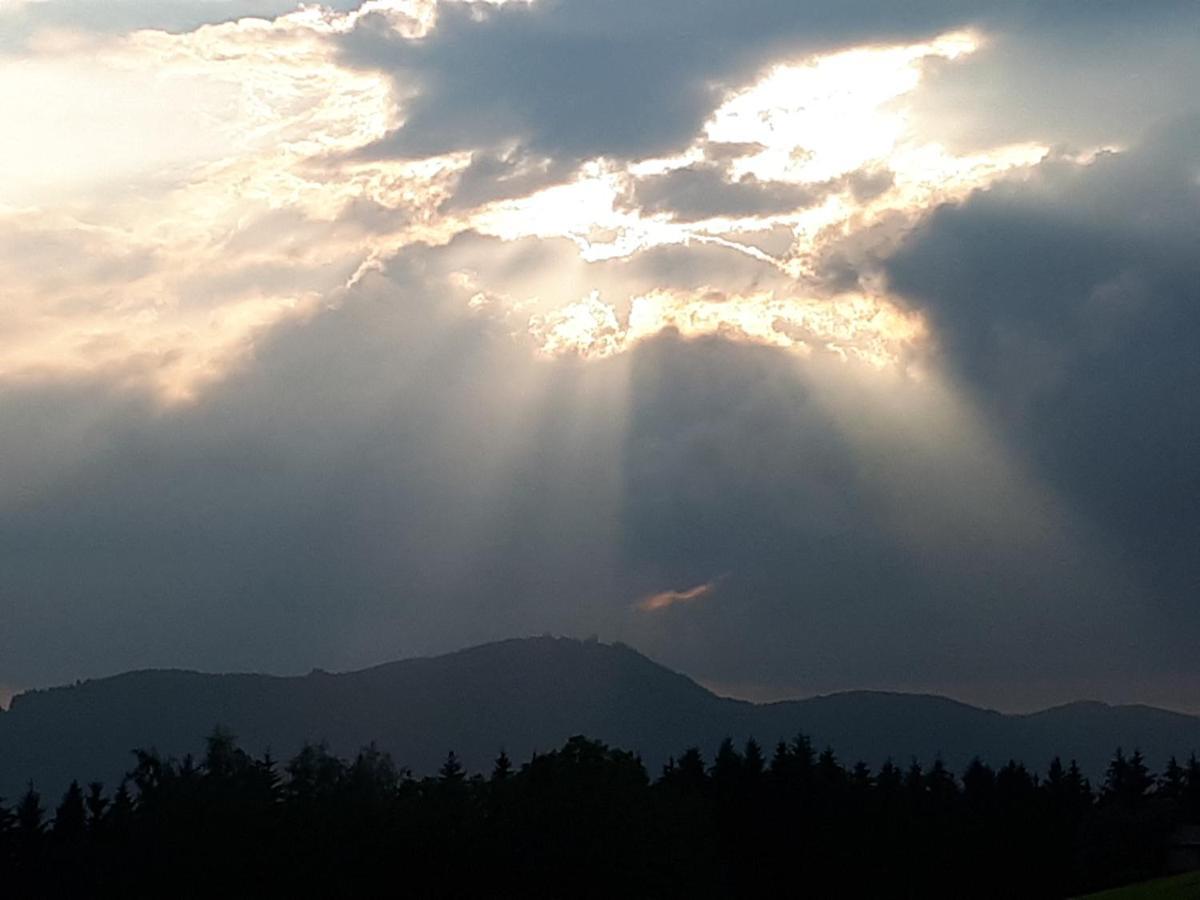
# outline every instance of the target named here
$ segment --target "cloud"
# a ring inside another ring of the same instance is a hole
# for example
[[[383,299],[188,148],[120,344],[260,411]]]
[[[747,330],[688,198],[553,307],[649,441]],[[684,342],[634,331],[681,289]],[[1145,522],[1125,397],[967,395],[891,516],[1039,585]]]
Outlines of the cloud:
[[[1186,385],[1198,384],[1200,368],[1188,336],[1200,326],[1196,301],[1200,275],[1194,244],[1200,230],[1199,119],[1191,117],[1160,128],[1127,152],[1102,154],[1090,162],[1049,159],[1030,178],[1003,182],[935,212],[886,265],[892,286],[927,315],[948,361],[1011,442],[1033,459],[1041,472],[1137,563],[1157,609],[1175,621],[1174,633],[1182,643],[1195,639],[1198,623],[1190,600],[1199,577],[1193,550],[1200,537],[1195,468],[1187,450],[1200,440],[1200,406]]]
[[[766,148],[759,144],[745,144],[746,151],[736,156],[703,161],[632,179],[621,201],[627,208],[639,210],[643,215],[664,215],[679,223],[694,223],[714,219],[785,219],[819,206],[839,194],[845,193],[863,208],[895,186],[895,174],[885,169],[863,168],[823,182],[761,179],[750,171],[735,174],[734,165],[740,157],[760,155]]]
[[[470,163],[458,173],[452,193],[438,208],[444,213],[471,209],[494,201],[525,197],[543,188],[569,180],[578,168],[573,163],[558,161],[548,157],[537,157],[518,146],[495,152],[479,151],[472,153]]]
[[[591,355],[622,352],[667,327],[688,335],[717,333],[799,349],[824,346],[890,363],[921,332],[870,286],[813,279],[813,250],[837,229],[859,230],[883,210],[919,206],[930,190],[907,173],[886,175],[869,157],[896,149],[895,137],[846,157],[845,143],[813,141],[799,158],[799,137],[830,116],[829,86],[835,84],[858,125],[892,121],[882,107],[919,85],[921,59],[967,51],[970,40],[953,36],[910,46],[871,48],[804,60],[728,97],[706,132],[692,135],[692,162],[628,165],[534,153],[520,140],[491,150],[456,147],[444,156],[402,161],[362,153],[409,111],[394,106],[405,92],[373,72],[347,69],[336,42],[361,30],[398,35],[419,18],[432,37],[464,15],[481,28],[495,16],[529,24],[529,7],[445,8],[422,19],[407,5],[371,3],[349,13],[313,7],[272,19],[242,19],[179,34],[152,31],[53,46],[37,57],[0,66],[0,84],[15,95],[29,65],[79,101],[58,118],[30,116],[24,140],[7,146],[16,178],[0,179],[0,195],[13,203],[0,219],[16,248],[24,231],[34,235],[37,250],[0,259],[6,281],[18,285],[12,329],[22,336],[0,355],[0,376],[15,377],[42,367],[76,372],[112,368],[149,379],[165,400],[186,401],[246,361],[260,337],[287,318],[309,316],[339,290],[409,243],[443,244],[472,229],[508,240],[570,238],[583,262],[625,260],[605,276],[556,253],[557,272],[522,279],[521,293],[477,279],[468,301],[500,312],[517,333],[534,332],[540,351]],[[146,101],[108,109],[107,150],[81,156],[61,130],[82,109],[100,109],[95,92],[139,96],[124,87],[165,70]],[[1029,157],[1025,152],[970,161],[952,158],[923,159],[921,177],[934,170],[941,195],[966,189]],[[182,111],[176,138],[135,142],[163,106]],[[844,81],[855,65],[900,74],[882,93],[872,80]],[[185,140],[197,118],[207,123],[204,143]],[[564,291],[569,271],[586,280]],[[745,119],[756,140],[738,140]]]
[[[701,678],[803,689],[958,686],[977,697],[1053,695],[1052,684],[1116,691],[1133,675],[1160,691],[1197,674],[1178,662],[1197,637],[1194,482],[1195,284],[1197,131],[1186,119],[1143,140],[1101,101],[1120,73],[1068,80],[1092,39],[1110,33],[1125,61],[1168,30],[1167,63],[1138,68],[1152,85],[1189,70],[1178,25],[1192,5],[917,3],[542,2],[488,6],[379,3],[236,20],[246,5],[128,4],[110,26],[68,1],[24,6],[0,68],[0,92],[26,127],[0,131],[0,273],[7,313],[0,324],[0,657],[4,682],[33,685],[151,664],[284,671],[347,667],[543,630],[621,638]],[[986,116],[989,78],[1024,85],[1020,67],[1051,75],[1007,122],[955,136],[955,121]],[[1146,106],[1145,122],[1191,102],[1172,89]],[[687,615],[646,615],[630,599],[688,604]],[[89,156],[78,136],[116,96]],[[687,602],[713,592],[712,572],[727,572],[719,603]],[[1057,116],[1078,100],[1095,114]]]
[[[1198,108],[1195,96],[1187,88],[1200,77],[1194,37],[1200,16],[1194,5],[1160,5],[1145,16],[1115,23],[1107,16],[1112,10],[1088,10],[1072,4],[1042,4],[1032,27],[997,33],[963,66],[932,65],[928,75],[928,88],[913,105],[913,127],[960,152],[1033,139],[1080,149],[1100,145],[1129,145],[1162,120]],[[1078,17],[1071,27],[1062,27],[1073,12]]]
[[[158,30],[176,33],[193,31],[205,25],[220,24],[250,17],[272,19],[295,11],[299,5],[295,0],[105,0],[104,4],[90,0],[6,0],[0,7],[0,52],[20,53],[28,50],[28,42],[49,29],[104,34],[124,34],[139,30]],[[328,0],[321,5],[330,9],[348,11],[359,7],[363,0]]]
[[[683,590],[666,590],[648,596],[636,604],[636,608],[642,612],[656,612],[676,605],[690,603],[710,596],[715,592],[718,581],[714,580]]]
[[[634,180],[626,203],[648,214],[665,214],[678,222],[693,222],[722,217],[729,218],[765,217],[790,212],[813,205],[829,191],[828,186],[764,181],[749,173],[733,179],[728,165],[701,163],[673,169],[665,173]]]
[[[1002,677],[1016,659],[1045,674],[1044,646],[1064,650],[1053,665],[1076,671],[1119,671],[1131,661],[1072,647],[1074,619],[1086,608],[1098,635],[1124,624],[1094,582],[1108,567],[1071,543],[1003,454],[963,440],[976,429],[953,406],[901,376],[881,380],[824,353],[805,359],[760,346],[664,334],[618,356],[590,364],[536,357],[510,335],[506,321],[466,305],[471,286],[447,280],[466,248],[410,247],[313,315],[281,324],[259,341],[249,361],[186,405],[163,411],[147,393],[94,378],[8,385],[0,395],[0,420],[13,436],[0,468],[0,611],[8,625],[0,637],[6,680],[32,684],[156,664],[289,671],[352,666],[519,633],[595,633],[628,640],[673,664],[711,677],[797,678]],[[706,584],[713,569],[738,573],[720,587],[729,603],[693,605],[670,635],[661,617],[639,615],[622,598],[655,594],[662,584]],[[469,259],[505,268],[513,247],[476,237]]]
[[[797,5],[779,0],[755,0],[735,6],[716,0],[666,0],[654,4],[563,0],[548,3],[512,4],[486,11],[447,5],[440,9],[437,28],[417,45],[384,31],[361,29],[346,36],[347,60],[392,72],[400,89],[412,93],[403,126],[378,146],[378,153],[418,157],[464,147],[485,149],[517,139],[534,152],[560,158],[584,159],[599,156],[638,158],[668,153],[685,145],[728,90],[744,84],[773,63],[855,43],[885,43],[970,25],[1074,28],[1081,21],[1102,19],[1118,27],[1133,16],[1111,3],[1100,9],[1037,3],[1014,8],[986,2],[956,3],[928,0],[899,7],[872,1]],[[1183,0],[1166,0],[1139,9],[1138,17],[1189,8]],[[1058,13],[1049,17],[1042,8],[1053,7]]]
[[[392,111],[388,86],[336,67],[327,34],[340,20],[314,22],[300,14],[271,21],[245,20],[176,35],[153,31],[64,45],[28,59],[0,61],[0,95],[20,99],[11,112],[24,122],[0,148],[0,276],[8,286],[9,328],[20,336],[0,349],[0,378],[42,369],[80,372],[126,366],[133,358],[166,398],[186,398],[244,358],[257,336],[283,318],[306,314],[437,206],[442,167],[333,166],[322,158],[339,147],[355,147],[386,130]],[[50,107],[31,97],[44,92],[64,98]],[[85,150],[73,128],[96,132]]]

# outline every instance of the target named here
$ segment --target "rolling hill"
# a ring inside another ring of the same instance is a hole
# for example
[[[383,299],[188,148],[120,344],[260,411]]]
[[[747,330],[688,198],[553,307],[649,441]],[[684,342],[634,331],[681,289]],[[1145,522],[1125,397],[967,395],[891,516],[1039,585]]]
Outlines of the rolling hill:
[[[805,732],[817,747],[831,746],[845,761],[930,760],[939,755],[958,772],[974,754],[997,765],[1015,757],[1042,771],[1053,754],[1077,758],[1088,775],[1099,777],[1115,746],[1140,747],[1156,769],[1171,755],[1200,750],[1200,718],[1148,707],[1077,703],[1029,715],[1006,715],[934,696],[872,692],[853,692],[763,705],[723,698],[623,645],[545,637],[497,642],[438,657],[411,659],[338,675],[317,671],[305,676],[221,675],[171,670],[141,671],[18,695],[0,718],[0,795],[12,798],[30,780],[52,798],[73,778],[115,783],[131,765],[133,748],[155,748],[166,756],[200,752],[204,736],[219,724],[233,731],[247,750],[287,759],[307,741],[326,741],[334,751],[347,756],[372,741],[419,775],[434,771],[452,748],[471,770],[486,769],[501,747],[519,763],[535,751],[558,747],[571,735],[584,734],[639,752],[653,773],[671,755],[697,744],[709,758],[722,737],[756,738],[769,749],[777,740]]]

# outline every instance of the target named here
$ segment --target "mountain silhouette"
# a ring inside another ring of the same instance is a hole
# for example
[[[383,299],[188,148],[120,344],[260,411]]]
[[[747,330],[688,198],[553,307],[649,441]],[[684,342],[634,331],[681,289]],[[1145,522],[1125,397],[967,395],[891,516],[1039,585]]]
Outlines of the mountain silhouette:
[[[878,765],[889,757],[900,763],[938,758],[960,773],[974,755],[999,766],[1012,757],[1042,771],[1052,757],[1077,758],[1084,772],[1097,779],[1116,747],[1141,748],[1152,766],[1200,748],[1200,718],[1149,707],[1078,703],[1026,715],[1006,715],[935,696],[861,691],[763,705],[723,698],[623,645],[543,637],[502,641],[436,657],[411,659],[338,675],[319,671],[297,677],[146,670],[18,695],[0,718],[0,796],[15,797],[30,780],[51,796],[73,779],[115,784],[132,764],[134,748],[155,749],[167,757],[195,753],[217,724],[231,730],[246,750],[288,759],[306,742],[326,742],[331,750],[345,756],[372,742],[418,775],[434,772],[452,749],[470,770],[486,770],[501,748],[516,760],[557,748],[571,735],[584,734],[639,753],[651,771],[689,746],[699,746],[707,759],[726,735],[740,742],[753,735],[765,747],[803,731],[817,748],[832,747],[841,759]]]

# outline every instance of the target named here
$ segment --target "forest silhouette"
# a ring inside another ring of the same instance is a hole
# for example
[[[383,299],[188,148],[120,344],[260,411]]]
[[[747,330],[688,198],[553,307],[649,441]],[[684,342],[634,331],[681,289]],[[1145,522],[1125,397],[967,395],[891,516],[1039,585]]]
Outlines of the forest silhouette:
[[[131,772],[115,789],[73,783],[52,810],[33,785],[11,804],[0,803],[0,888],[11,897],[725,897],[757,895],[830,897],[1061,897],[1155,876],[1165,871],[1171,837],[1182,824],[1200,822],[1200,760],[1170,761],[1157,777],[1139,753],[1115,752],[1103,783],[1094,788],[1075,765],[1055,758],[1041,775],[1014,761],[996,770],[976,759],[957,778],[942,762],[845,766],[830,749],[818,754],[803,734],[766,752],[753,739],[741,748],[726,739],[709,762],[696,747],[671,759],[653,780],[636,754],[579,736],[518,766],[501,751],[489,775],[468,774],[452,752],[436,776],[416,778],[372,745],[347,761],[310,744],[286,764],[246,753],[227,730],[216,729],[200,758],[165,759],[152,750],[136,750]]]

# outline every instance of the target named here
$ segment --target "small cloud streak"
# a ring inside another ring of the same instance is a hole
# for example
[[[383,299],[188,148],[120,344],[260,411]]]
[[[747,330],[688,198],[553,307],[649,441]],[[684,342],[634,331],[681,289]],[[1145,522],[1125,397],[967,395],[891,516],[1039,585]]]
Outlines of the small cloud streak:
[[[636,604],[636,608],[642,612],[656,612],[678,604],[689,603],[707,597],[714,593],[720,579],[713,580],[684,590],[670,590],[651,595]]]

